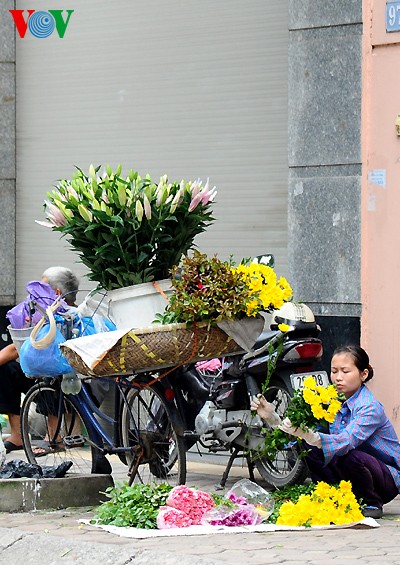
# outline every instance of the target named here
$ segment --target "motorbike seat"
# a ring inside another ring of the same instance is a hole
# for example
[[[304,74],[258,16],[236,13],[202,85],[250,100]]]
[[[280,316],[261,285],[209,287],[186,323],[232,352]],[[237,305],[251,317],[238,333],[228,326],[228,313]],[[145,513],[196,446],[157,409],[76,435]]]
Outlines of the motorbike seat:
[[[275,336],[279,333],[278,331],[266,330],[260,334],[255,343],[253,347],[253,349],[258,349],[269,341]]]

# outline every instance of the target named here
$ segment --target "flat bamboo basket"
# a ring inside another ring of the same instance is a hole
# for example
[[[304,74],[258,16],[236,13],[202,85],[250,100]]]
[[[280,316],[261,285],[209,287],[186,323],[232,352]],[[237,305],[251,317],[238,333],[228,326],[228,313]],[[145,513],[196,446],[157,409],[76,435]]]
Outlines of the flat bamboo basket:
[[[243,352],[239,345],[223,331],[217,327],[208,327],[208,325],[199,323],[188,329],[185,324],[171,324],[163,326],[154,326],[147,328],[129,331],[90,368],[77,353],[65,346],[61,346],[62,351],[71,366],[83,375],[104,376],[150,371],[179,365]]]

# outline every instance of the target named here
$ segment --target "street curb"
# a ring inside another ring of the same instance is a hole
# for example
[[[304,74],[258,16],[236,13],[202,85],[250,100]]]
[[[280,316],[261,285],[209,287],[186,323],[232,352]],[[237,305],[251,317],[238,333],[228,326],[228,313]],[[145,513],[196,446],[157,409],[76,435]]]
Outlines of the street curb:
[[[58,478],[42,478],[36,479],[30,478],[0,479],[0,512],[27,512],[35,510],[55,509],[61,509],[69,507],[95,506],[107,499],[103,493],[107,487],[115,485],[111,475],[100,475],[92,474]]]

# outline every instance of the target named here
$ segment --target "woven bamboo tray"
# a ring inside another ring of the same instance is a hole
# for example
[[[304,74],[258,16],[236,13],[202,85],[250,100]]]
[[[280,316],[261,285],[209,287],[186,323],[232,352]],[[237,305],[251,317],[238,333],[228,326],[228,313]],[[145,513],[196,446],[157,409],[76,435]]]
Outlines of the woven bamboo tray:
[[[159,326],[129,331],[90,368],[75,351],[62,346],[62,351],[71,366],[76,369],[78,373],[85,375],[104,376],[134,372],[141,372],[175,366],[186,363],[215,358],[243,351],[236,342],[223,331],[217,327],[208,328],[206,324],[197,324],[192,328],[188,329],[185,324],[172,324],[164,326]]]

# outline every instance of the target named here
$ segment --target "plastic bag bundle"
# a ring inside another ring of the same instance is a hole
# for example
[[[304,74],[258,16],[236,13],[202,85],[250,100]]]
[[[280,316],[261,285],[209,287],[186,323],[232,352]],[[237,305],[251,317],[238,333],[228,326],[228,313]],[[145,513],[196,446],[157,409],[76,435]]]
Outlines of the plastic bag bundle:
[[[85,322],[85,326],[90,320],[90,324],[94,329],[93,333],[102,333],[108,331],[115,330],[116,326],[110,320],[108,316],[109,305],[108,304],[109,300],[106,295],[98,293],[94,295],[92,294],[87,295],[81,304],[76,309],[77,315]],[[86,331],[80,335],[89,335]]]
[[[66,340],[58,326],[54,340],[45,349],[36,349],[28,338],[22,345],[19,356],[22,370],[27,376],[34,377],[42,376],[43,377],[51,377],[71,372],[74,370],[69,364],[65,357],[61,352],[59,348],[60,344],[65,342]],[[38,340],[45,338],[49,331],[50,326],[47,324],[40,329],[37,335]]]
[[[210,510],[203,516],[202,521],[203,525],[221,526],[219,525],[232,527],[237,526],[254,525],[261,524],[263,518],[257,511],[253,505],[245,504],[239,504],[235,503],[231,506],[225,505],[221,505]]]
[[[248,504],[252,504],[260,515],[265,519],[269,517],[274,512],[274,500],[270,493],[257,484],[247,479],[242,479],[234,484],[228,492],[226,496],[228,499],[233,500],[235,496],[238,499],[244,499]]]
[[[103,319],[99,314],[83,317],[82,312],[88,313],[87,308],[82,308],[79,312],[79,308],[68,307],[67,315],[53,314],[47,309],[48,315],[54,318],[56,328],[54,339],[45,340],[50,331],[51,323],[45,323],[37,332],[34,337],[34,342],[32,343],[33,334],[31,334],[31,339],[27,339],[22,345],[19,356],[22,370],[27,376],[34,377],[52,377],[63,374],[70,373],[74,371],[61,351],[59,345],[72,337],[78,337],[96,334],[102,332],[115,330],[115,325],[107,319]]]
[[[0,471],[0,479],[19,478],[63,478],[74,463],[71,461],[65,461],[58,465],[54,466],[42,466],[30,463],[18,459],[7,462]]]
[[[270,516],[274,509],[274,501],[270,493],[255,483],[247,479],[243,479],[235,483],[225,496],[226,503],[223,502],[210,510],[203,516],[202,523],[212,525],[234,526],[255,525],[259,524]]]
[[[15,329],[22,329],[26,327],[35,325],[41,318],[42,314],[37,310],[32,312],[31,307],[31,302],[34,301],[44,310],[53,304],[58,297],[55,292],[49,284],[39,281],[32,281],[27,284],[26,288],[28,295],[23,302],[18,304],[7,312],[6,316],[10,322],[11,327]],[[66,303],[60,300],[59,312],[65,311],[67,307]]]

